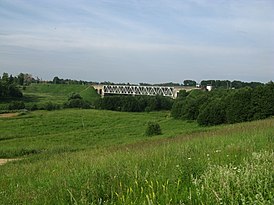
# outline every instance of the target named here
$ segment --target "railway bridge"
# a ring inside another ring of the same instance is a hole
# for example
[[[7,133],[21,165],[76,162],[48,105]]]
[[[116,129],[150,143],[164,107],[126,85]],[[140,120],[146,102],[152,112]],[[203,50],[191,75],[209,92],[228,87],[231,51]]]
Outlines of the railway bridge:
[[[109,94],[116,95],[114,94],[123,95],[144,95],[153,96],[160,95],[170,97],[174,99],[177,98],[178,93],[180,90],[184,90],[189,91],[195,89],[201,89],[196,87],[180,86],[171,87],[167,86],[156,86],[126,85],[104,85],[98,84],[96,85],[92,85],[95,89],[97,93],[101,95],[102,97]]]

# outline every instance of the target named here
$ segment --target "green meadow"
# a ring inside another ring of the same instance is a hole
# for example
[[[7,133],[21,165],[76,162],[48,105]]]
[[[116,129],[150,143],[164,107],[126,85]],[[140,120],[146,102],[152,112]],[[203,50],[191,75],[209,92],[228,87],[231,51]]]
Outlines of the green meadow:
[[[117,112],[89,109],[64,109],[55,111],[36,111],[10,118],[0,118],[1,123],[0,146],[0,157],[15,157],[27,154],[36,153],[56,153],[74,151],[84,149],[98,148],[121,144],[133,143],[142,140],[150,140],[144,134],[146,127],[147,121],[154,121],[160,123],[164,134],[153,138],[165,138],[210,129],[199,127],[195,122],[189,123],[171,118],[168,112],[135,113]]]
[[[190,122],[172,119],[169,112],[131,113],[98,110],[70,109],[53,111],[36,111],[9,118],[0,118],[0,158],[14,158],[19,159],[0,166],[0,204],[273,204],[274,200],[274,118],[263,120],[237,124],[208,127],[201,127],[195,122]],[[162,135],[148,137],[144,135],[147,121],[155,121],[161,126]]]
[[[94,88],[89,85],[81,85],[53,84],[32,84],[28,86],[27,86],[25,90],[23,91],[26,103],[43,103],[51,101],[55,103],[59,103],[61,104],[66,101],[67,101],[69,94],[73,93],[79,93],[83,98],[84,99],[92,103],[99,97],[97,93],[95,92]]]

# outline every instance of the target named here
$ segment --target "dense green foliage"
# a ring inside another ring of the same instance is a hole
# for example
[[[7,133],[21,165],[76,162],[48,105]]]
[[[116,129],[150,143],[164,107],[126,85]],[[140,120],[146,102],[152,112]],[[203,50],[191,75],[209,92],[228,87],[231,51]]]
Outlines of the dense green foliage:
[[[184,80],[184,86],[196,86],[197,83],[195,82],[197,81],[191,80]]]
[[[3,73],[2,78],[0,76],[0,99],[11,98],[22,98],[23,96],[23,95],[19,88],[12,75],[9,76],[8,73]]]
[[[255,87],[263,85],[263,83],[257,82],[246,82],[238,81],[220,80],[202,80],[200,84],[203,86],[211,85],[216,88],[233,88],[237,89],[247,87],[255,88]]]
[[[178,119],[193,120],[197,120],[200,125],[215,125],[225,123],[235,123],[267,118],[274,115],[274,83],[270,82],[270,83],[252,88],[248,87],[234,90],[223,90],[219,89],[211,92],[206,92],[199,90],[194,90],[188,94],[185,92],[180,93],[173,106],[171,113],[174,118]]]
[[[103,109],[116,111],[135,112],[153,111],[166,110],[170,110],[172,106],[173,102],[173,99],[167,97],[159,96],[106,96],[103,98],[99,99],[95,105],[96,109]]]
[[[95,83],[97,82],[91,82],[80,80],[64,79],[60,78],[57,76],[55,76],[52,81],[48,81],[48,83],[59,84],[68,84],[72,85],[70,84],[79,85],[86,85]]]
[[[13,101],[9,104],[8,109],[11,110],[15,110],[24,109],[25,107],[25,106],[24,102],[20,101]]]
[[[273,118],[260,121],[200,129],[196,123],[187,123],[167,117],[167,112],[147,113],[129,113],[95,110],[68,110],[52,111],[54,112],[38,111],[20,117],[0,119],[1,133],[0,147],[2,156],[21,151],[25,156],[22,160],[10,162],[0,167],[0,204],[168,204],[272,204],[273,200],[274,175],[273,170],[274,163],[273,158],[274,133]],[[143,121],[157,121],[163,129],[163,135],[149,138],[143,135],[146,125]]]
[[[91,105],[81,97],[81,95],[77,93],[71,93],[69,97],[67,102],[65,104],[64,102],[64,107],[67,108],[82,108],[86,109],[91,108]]]
[[[148,121],[146,130],[145,134],[148,136],[158,135],[162,134],[162,132],[160,126],[157,122],[149,122]]]

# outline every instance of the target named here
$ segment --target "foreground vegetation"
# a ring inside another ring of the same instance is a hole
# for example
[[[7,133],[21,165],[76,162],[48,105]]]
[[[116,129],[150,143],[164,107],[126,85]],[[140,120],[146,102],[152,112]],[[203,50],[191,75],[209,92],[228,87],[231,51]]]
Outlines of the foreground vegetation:
[[[52,112],[38,111],[30,114],[7,119],[0,119],[2,132],[0,142],[1,156],[17,156],[24,155],[22,160],[10,162],[0,167],[0,204],[274,204],[274,156],[273,152],[274,138],[274,118],[264,120],[238,124],[206,128],[199,127],[196,122],[184,122],[170,118],[168,112],[142,113],[126,113],[107,111],[85,110],[61,110]],[[144,136],[146,126],[144,121],[157,121],[162,129],[162,135],[151,137]],[[19,153],[22,148],[39,151],[32,153]]]

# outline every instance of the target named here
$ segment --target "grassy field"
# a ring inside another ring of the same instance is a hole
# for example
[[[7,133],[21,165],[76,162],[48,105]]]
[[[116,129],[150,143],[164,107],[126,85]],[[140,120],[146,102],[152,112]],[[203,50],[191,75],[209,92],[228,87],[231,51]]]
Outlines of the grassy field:
[[[87,101],[92,104],[100,97],[92,86],[88,85],[77,85],[57,84],[32,84],[28,86],[27,85],[23,91],[22,89],[24,97],[23,98],[13,99],[9,99],[1,100],[0,103],[0,111],[3,110],[5,111],[8,110],[8,106],[11,100],[12,101],[22,101],[26,104],[26,108],[30,110],[33,105],[35,105],[39,108],[40,107],[44,107],[45,104],[51,102],[58,105],[62,106],[66,101],[67,103],[68,98],[71,93],[79,93],[83,99]]]
[[[89,85],[78,85],[56,84],[32,84],[28,86],[27,85],[25,90],[23,90],[23,95],[25,96],[21,99],[16,99],[22,101],[26,104],[26,106],[34,104],[39,105],[37,106],[42,105],[48,102],[54,102],[55,104],[59,104],[61,105],[68,100],[69,95],[74,92],[75,93],[79,93],[82,97],[85,100],[91,103],[93,103],[100,97],[96,92],[94,88]],[[9,101],[13,100],[14,102],[14,99],[6,99],[8,100],[4,100],[0,101],[0,108],[5,106],[8,105]]]
[[[21,160],[10,162],[0,167],[0,204],[274,204],[274,156],[273,152],[274,144],[274,118],[246,123],[206,128],[198,126],[195,122],[186,122],[170,118],[168,112],[137,113],[127,113],[92,110],[72,110],[48,111],[38,111],[11,118],[0,118],[0,157],[21,158]],[[147,121],[155,121],[160,124],[163,134],[159,136],[149,137],[144,136]]]
[[[94,88],[89,85],[78,85],[56,84],[32,84],[29,86],[27,86],[23,93],[26,98],[31,100],[35,102],[45,102],[52,101],[56,103],[62,103],[66,101],[67,101],[69,94],[74,93],[72,92],[79,93],[85,100],[93,102],[95,99],[99,97],[95,91]]]
[[[163,135],[157,138],[171,137],[184,134],[205,130],[212,129],[199,127],[196,123],[189,123],[173,119],[169,116],[169,112],[136,113],[114,112],[98,110],[66,109],[51,112],[45,111],[37,111],[13,118],[0,118],[1,125],[0,142],[0,157],[14,157],[34,153],[58,153],[68,151],[72,151],[84,149],[97,148],[119,144],[130,143],[149,139],[144,135],[147,121],[154,121],[159,122],[163,130]]]

